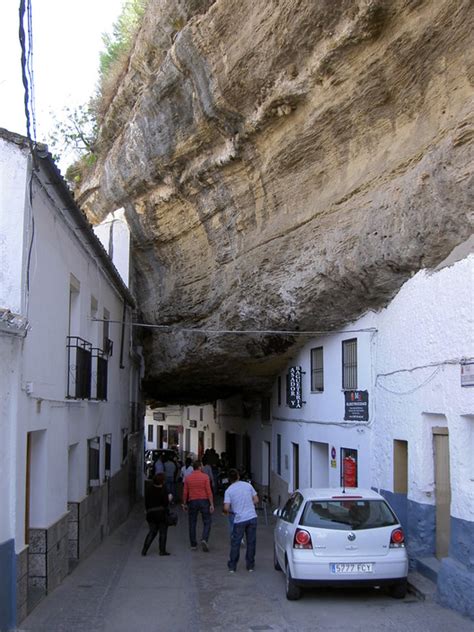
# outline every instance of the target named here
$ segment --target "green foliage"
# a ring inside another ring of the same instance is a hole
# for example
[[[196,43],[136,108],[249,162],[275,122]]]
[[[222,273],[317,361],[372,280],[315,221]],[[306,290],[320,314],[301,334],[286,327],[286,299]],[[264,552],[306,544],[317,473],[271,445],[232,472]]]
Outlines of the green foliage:
[[[55,121],[55,128],[50,136],[49,143],[53,149],[71,150],[79,155],[87,153],[95,153],[98,129],[95,110],[92,99],[88,104],[79,106],[74,108],[68,106],[64,108],[59,119],[56,115],[52,115]]]
[[[106,50],[100,53],[100,79],[102,83],[109,74],[115,63],[129,53],[135,35],[140,25],[147,4],[147,0],[126,0],[123,6],[121,14],[113,25],[111,34],[103,33],[102,40]]]

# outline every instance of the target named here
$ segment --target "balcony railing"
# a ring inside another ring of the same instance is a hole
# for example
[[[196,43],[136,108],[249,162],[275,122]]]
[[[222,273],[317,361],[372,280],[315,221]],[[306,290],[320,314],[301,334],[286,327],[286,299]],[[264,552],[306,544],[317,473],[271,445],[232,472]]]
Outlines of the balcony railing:
[[[105,352],[98,348],[92,348],[92,382],[91,399],[100,400],[107,400],[107,389],[108,367],[107,356]]]
[[[92,345],[82,338],[75,336],[67,336],[67,343],[68,363],[67,392],[66,397],[72,399],[90,399],[91,395],[92,350]]]

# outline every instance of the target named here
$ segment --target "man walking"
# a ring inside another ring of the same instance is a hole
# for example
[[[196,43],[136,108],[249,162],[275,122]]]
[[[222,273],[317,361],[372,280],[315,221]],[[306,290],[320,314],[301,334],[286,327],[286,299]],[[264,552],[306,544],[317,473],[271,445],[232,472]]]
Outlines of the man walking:
[[[211,525],[211,515],[214,510],[213,497],[209,477],[201,471],[201,461],[197,460],[193,464],[193,472],[186,477],[184,481],[183,500],[183,509],[188,510],[189,532],[190,542],[192,551],[197,549],[197,542],[196,535],[198,514],[201,513],[203,525],[201,544],[203,552],[209,552],[208,541]]]
[[[239,472],[233,468],[229,472],[230,485],[225,492],[223,509],[225,514],[228,514],[231,509],[234,514],[234,522],[231,537],[231,541],[230,554],[228,564],[228,568],[231,573],[235,573],[239,559],[241,542],[245,534],[247,544],[246,553],[246,567],[249,572],[254,572],[256,544],[257,518],[255,507],[258,503],[258,496],[253,486],[249,483],[239,480]]]

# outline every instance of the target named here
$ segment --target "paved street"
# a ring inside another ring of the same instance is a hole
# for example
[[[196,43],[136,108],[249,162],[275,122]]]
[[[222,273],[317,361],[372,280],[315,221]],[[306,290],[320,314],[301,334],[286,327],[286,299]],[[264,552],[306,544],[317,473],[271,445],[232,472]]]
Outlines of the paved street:
[[[287,602],[284,593],[284,576],[272,568],[272,527],[264,524],[263,515],[259,516],[256,572],[249,575],[241,561],[236,575],[229,575],[226,567],[228,540],[226,519],[219,512],[215,514],[210,540],[211,552],[191,551],[188,544],[186,516],[181,513],[178,527],[169,529],[169,557],[159,557],[157,539],[144,559],[140,554],[146,527],[141,507],[137,507],[126,523],[117,530],[50,595],[38,606],[19,628],[23,632],[149,632],[222,631],[231,632],[254,631],[294,632],[317,631],[399,631],[404,630],[430,632],[453,630],[457,632],[474,632],[473,622],[430,601],[420,601],[411,595],[399,602],[378,591],[346,591],[316,590],[305,593],[299,602]]]

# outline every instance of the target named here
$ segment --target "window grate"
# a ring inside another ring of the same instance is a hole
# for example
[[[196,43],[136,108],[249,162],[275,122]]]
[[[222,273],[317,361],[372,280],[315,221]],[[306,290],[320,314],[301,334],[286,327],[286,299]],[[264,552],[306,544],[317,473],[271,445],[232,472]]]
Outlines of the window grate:
[[[323,347],[318,347],[311,350],[311,392],[322,392],[324,389],[324,377],[323,354]]]
[[[67,343],[68,364],[67,391],[66,397],[69,399],[91,399],[91,393],[92,355],[92,345],[88,341],[76,336],[67,336]]]
[[[346,390],[352,390],[357,389],[357,339],[351,339],[342,341],[342,388]]]

